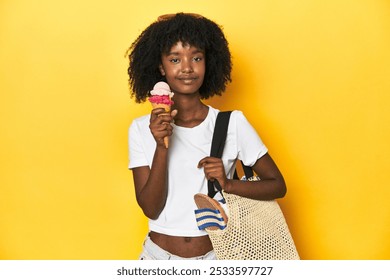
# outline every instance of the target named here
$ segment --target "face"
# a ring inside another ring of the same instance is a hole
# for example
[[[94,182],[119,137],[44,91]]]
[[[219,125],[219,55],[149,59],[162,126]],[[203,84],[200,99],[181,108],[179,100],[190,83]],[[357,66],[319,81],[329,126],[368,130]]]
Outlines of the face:
[[[205,71],[205,53],[201,50],[188,44],[184,45],[179,41],[177,44],[173,46],[167,54],[163,54],[161,58],[163,63],[160,66],[160,71],[163,76],[165,76],[167,81],[175,95],[186,94],[198,94],[204,79]]]

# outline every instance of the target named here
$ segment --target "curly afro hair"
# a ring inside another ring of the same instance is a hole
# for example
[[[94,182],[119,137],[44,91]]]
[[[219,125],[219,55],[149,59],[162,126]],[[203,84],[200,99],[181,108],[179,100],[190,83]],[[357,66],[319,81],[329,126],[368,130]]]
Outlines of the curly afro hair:
[[[128,70],[130,91],[132,91],[131,97],[135,97],[137,103],[144,102],[149,95],[149,92],[157,82],[165,79],[161,74],[158,67],[161,63],[161,55],[169,52],[172,47],[178,42],[199,48],[206,53],[206,71],[203,84],[199,90],[200,95],[202,99],[207,99],[215,95],[220,95],[225,91],[227,83],[231,81],[231,71],[232,67],[231,56],[228,46],[228,43],[223,33],[222,28],[212,21],[200,15],[183,13],[177,13],[177,14],[161,16],[157,21],[148,26],[132,44],[127,53],[129,58],[129,65]]]

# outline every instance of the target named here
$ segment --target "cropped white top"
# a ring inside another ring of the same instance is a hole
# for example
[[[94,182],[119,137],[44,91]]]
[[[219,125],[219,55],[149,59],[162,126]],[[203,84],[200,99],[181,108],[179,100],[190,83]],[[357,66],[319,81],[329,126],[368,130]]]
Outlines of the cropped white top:
[[[173,134],[170,138],[168,157],[168,195],[164,209],[156,220],[149,220],[149,230],[173,236],[185,236],[190,237],[206,235],[207,233],[198,229],[193,211],[197,208],[193,198],[195,193],[207,193],[207,182],[203,169],[197,167],[199,161],[205,157],[209,156],[216,118],[219,111],[209,106],[209,111],[205,120],[196,127],[189,128],[173,125]],[[241,111],[232,111],[224,151],[222,159],[227,177],[232,178],[234,173],[236,159],[242,160],[245,165],[253,166],[257,160],[268,152],[266,147],[254,129],[247,120]],[[156,146],[156,143],[150,131],[149,126],[150,114],[134,120],[129,129],[129,169],[144,166],[151,167]]]

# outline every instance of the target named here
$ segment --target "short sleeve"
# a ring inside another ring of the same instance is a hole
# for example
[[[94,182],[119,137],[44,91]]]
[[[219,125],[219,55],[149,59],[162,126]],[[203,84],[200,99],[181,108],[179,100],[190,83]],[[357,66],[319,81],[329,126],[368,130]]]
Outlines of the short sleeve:
[[[143,166],[147,166],[148,165],[148,161],[146,155],[143,144],[141,132],[138,124],[137,121],[133,121],[129,128],[128,147],[129,145],[129,163],[128,168],[131,169],[137,167]]]
[[[249,166],[253,166],[259,158],[263,156],[269,151],[258,134],[251,124],[249,122],[241,111],[234,111],[235,118],[236,122],[236,130],[238,159],[242,161],[245,165]]]

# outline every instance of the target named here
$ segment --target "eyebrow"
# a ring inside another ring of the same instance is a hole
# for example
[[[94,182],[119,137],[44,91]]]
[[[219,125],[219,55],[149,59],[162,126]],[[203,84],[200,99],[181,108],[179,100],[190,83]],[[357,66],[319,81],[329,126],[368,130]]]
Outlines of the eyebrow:
[[[193,51],[192,50],[191,54],[195,54],[200,53],[204,54],[205,52],[199,49],[197,49]],[[178,52],[169,52],[165,54],[168,56],[171,55],[180,55],[180,53]]]

